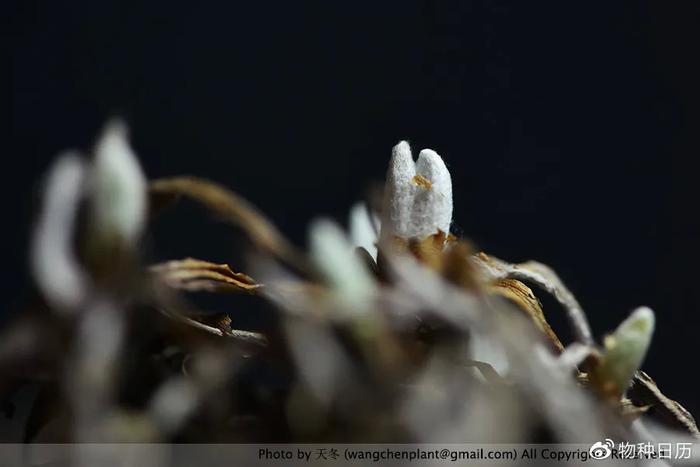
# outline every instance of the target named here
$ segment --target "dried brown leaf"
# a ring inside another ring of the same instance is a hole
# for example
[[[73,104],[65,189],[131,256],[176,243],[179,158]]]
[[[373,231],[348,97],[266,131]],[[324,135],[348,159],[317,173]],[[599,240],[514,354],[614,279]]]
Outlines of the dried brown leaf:
[[[458,240],[454,235],[438,230],[436,233],[421,240],[417,239],[405,239],[394,235],[390,248],[394,253],[411,255],[424,265],[438,273],[447,281],[461,288],[472,290],[478,290],[481,284],[470,258],[473,251],[471,244],[463,240]],[[380,250],[377,263],[379,276],[383,278],[388,276],[385,270],[388,266]]]
[[[652,406],[650,405],[638,406],[634,404],[631,400],[626,398],[622,398],[620,402],[620,414],[624,419],[629,421],[633,421],[637,419],[646,413]]]
[[[442,276],[448,281],[463,289],[475,291],[480,289],[480,284],[475,269],[469,258],[473,251],[472,247],[468,242],[462,241],[454,241],[446,246],[442,256],[440,271]],[[450,242],[449,237],[445,240]]]
[[[268,342],[264,335],[257,332],[235,329],[231,328],[231,321],[221,320],[210,323],[204,322],[202,317],[195,318],[187,315],[176,309],[165,304],[160,304],[157,308],[162,315],[186,326],[211,334],[222,337],[228,337],[245,342],[252,343],[257,345],[266,346]]]
[[[564,348],[559,339],[546,320],[540,303],[533,293],[531,289],[521,282],[514,279],[497,279],[488,289],[490,293],[503,297],[509,300],[528,315],[540,331],[546,336],[549,341],[557,351],[561,352]]]
[[[268,219],[246,200],[228,189],[210,181],[193,177],[175,177],[155,180],[150,183],[150,191],[152,196],[159,196],[176,195],[186,196],[201,203],[224,220],[236,225],[242,229],[256,246],[265,251],[300,266],[306,263],[291,244]]]
[[[171,287],[178,289],[190,291],[241,291],[252,293],[262,285],[257,283],[254,279],[245,274],[233,272],[227,264],[218,264],[191,258],[180,260],[173,260],[151,266],[150,270],[154,273],[165,283]]]
[[[682,429],[686,431],[696,438],[700,439],[700,433],[695,420],[691,414],[680,404],[664,395],[650,376],[642,371],[638,371],[633,379],[633,383],[628,391],[627,395],[637,406],[649,405],[654,407],[654,413],[659,419],[676,428]]]
[[[489,280],[508,278],[534,283],[552,295],[565,309],[574,333],[578,341],[586,345],[593,345],[593,338],[589,323],[582,308],[576,299],[553,270],[544,264],[533,261],[518,264],[514,264],[489,256],[482,252],[472,257],[476,265],[480,267],[482,271]]]

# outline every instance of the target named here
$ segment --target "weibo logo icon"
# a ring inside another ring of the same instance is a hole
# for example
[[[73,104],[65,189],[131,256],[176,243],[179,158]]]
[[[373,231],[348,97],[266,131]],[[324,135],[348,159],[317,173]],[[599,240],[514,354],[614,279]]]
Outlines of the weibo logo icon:
[[[614,442],[610,439],[605,438],[605,442],[599,441],[592,445],[589,451],[590,456],[594,459],[607,459],[612,453],[612,449],[614,446]]]

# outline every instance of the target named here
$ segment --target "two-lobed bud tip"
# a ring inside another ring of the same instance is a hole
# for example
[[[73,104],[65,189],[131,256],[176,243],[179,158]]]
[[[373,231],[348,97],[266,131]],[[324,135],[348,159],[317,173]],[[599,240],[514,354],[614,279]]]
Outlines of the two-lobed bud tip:
[[[453,205],[451,176],[441,157],[434,151],[426,148],[419,153],[418,160],[414,162],[410,146],[407,141],[402,141],[393,148],[385,189],[385,217],[382,227],[382,237],[386,239],[395,236],[407,239],[415,238],[422,239],[441,231],[447,234],[451,225]]]

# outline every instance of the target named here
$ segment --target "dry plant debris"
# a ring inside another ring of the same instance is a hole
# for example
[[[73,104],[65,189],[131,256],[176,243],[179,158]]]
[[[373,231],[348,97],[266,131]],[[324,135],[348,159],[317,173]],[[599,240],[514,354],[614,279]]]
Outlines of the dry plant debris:
[[[400,142],[392,152],[381,213],[360,205],[352,209],[350,233],[325,218],[310,224],[308,252],[296,248],[267,218],[241,196],[218,184],[193,177],[161,179],[146,184],[122,124],[110,123],[98,141],[93,159],[74,154],[62,155],[48,173],[44,206],[39,214],[32,249],[34,277],[44,305],[32,308],[5,329],[0,345],[1,394],[9,394],[20,382],[37,381],[43,388],[23,439],[59,441],[318,442],[538,442],[590,442],[611,437],[622,440],[699,438],[696,422],[681,405],[665,396],[640,367],[653,339],[654,313],[646,307],[639,310],[597,345],[581,305],[551,268],[536,262],[512,264],[475,250],[469,242],[450,233],[453,211],[451,174],[437,152],[423,149],[415,163],[408,142]],[[221,263],[189,258],[144,265],[138,242],[162,203],[182,196],[190,198],[243,232],[249,243],[241,245],[255,259],[245,267],[251,276]],[[236,307],[207,314],[190,303],[190,292],[247,294],[266,306],[269,324],[258,329],[237,329]],[[548,315],[530,286],[550,294],[560,303],[574,333],[575,343],[563,343],[546,320]]]

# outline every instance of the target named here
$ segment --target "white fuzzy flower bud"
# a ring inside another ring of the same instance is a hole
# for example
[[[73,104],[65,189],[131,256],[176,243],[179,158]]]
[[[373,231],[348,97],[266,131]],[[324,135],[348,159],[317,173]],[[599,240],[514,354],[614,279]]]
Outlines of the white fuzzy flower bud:
[[[413,161],[410,147],[406,141],[402,141],[394,147],[386,182],[385,199],[386,218],[382,230],[382,238],[386,239],[393,235],[403,238],[414,238],[423,239],[440,231],[449,233],[453,208],[451,176],[441,157],[434,151],[427,149],[421,150],[417,162]]]
[[[102,238],[116,239],[130,243],[135,242],[142,230],[146,213],[146,180],[136,157],[127,140],[127,130],[124,124],[118,121],[108,123],[96,146],[91,178],[92,212],[91,220],[96,234]]]

